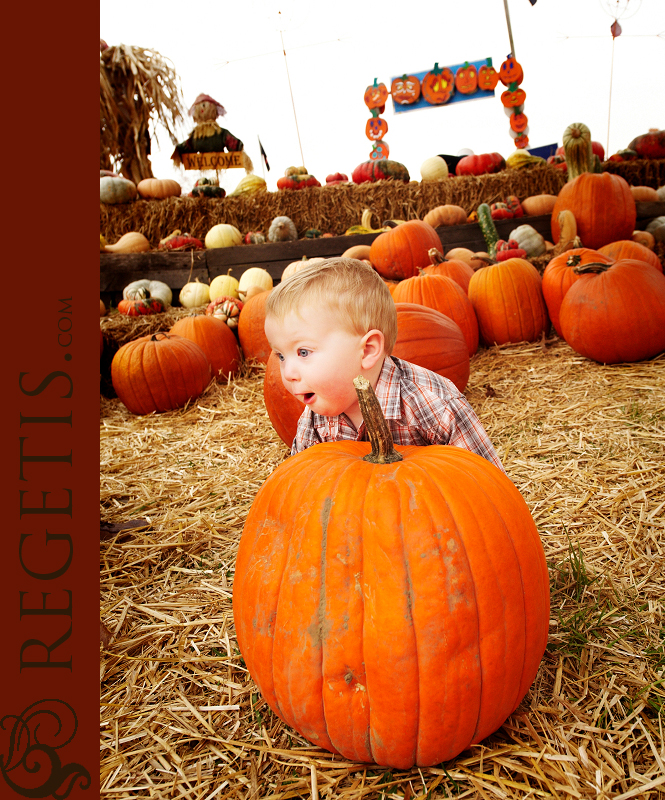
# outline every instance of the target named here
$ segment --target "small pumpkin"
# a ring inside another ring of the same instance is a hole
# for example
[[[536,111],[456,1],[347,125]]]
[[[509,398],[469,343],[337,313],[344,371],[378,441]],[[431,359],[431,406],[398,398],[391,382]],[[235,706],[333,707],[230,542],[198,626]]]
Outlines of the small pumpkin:
[[[451,204],[446,204],[437,206],[429,211],[423,218],[424,222],[434,227],[466,224],[467,219],[467,215],[464,209],[457,205]]]
[[[245,359],[256,359],[265,365],[272,350],[265,334],[264,328],[265,322],[265,310],[266,302],[270,292],[264,291],[250,298],[244,303],[240,316],[238,326],[238,335]]]
[[[347,175],[340,172],[329,174],[326,178],[326,186],[339,185],[339,184],[348,183],[349,179]]]
[[[211,301],[206,308],[205,315],[213,317],[224,324],[231,329],[236,329],[238,326],[240,314],[244,306],[243,302],[236,298],[228,296],[219,296]]]
[[[195,281],[187,283],[181,290],[179,294],[179,301],[181,306],[191,308],[208,304],[210,301],[210,294],[209,285],[201,282],[196,277]]]
[[[510,234],[510,238],[517,242],[518,247],[526,251],[526,257],[536,257],[545,253],[546,249],[545,240],[543,236],[531,225],[525,224],[517,227]]]
[[[382,277],[390,279],[399,279],[411,277],[418,274],[418,268],[427,266],[430,262],[429,251],[432,247],[442,251],[441,241],[435,229],[427,223],[417,220],[411,220],[397,226],[379,235],[372,243],[370,247],[370,260],[373,266]]]
[[[131,181],[122,177],[105,176],[100,178],[100,202],[106,204],[121,204],[131,202],[136,199],[138,193],[136,185]]]
[[[414,75],[409,75],[405,74],[400,77],[393,80],[391,84],[391,94],[394,102],[400,105],[407,105],[415,103],[419,99],[421,91],[419,79]]]
[[[435,181],[445,179],[449,177],[449,170],[447,162],[440,155],[435,155],[425,160],[420,166],[421,177],[423,181]]]
[[[455,171],[457,175],[470,175],[493,174],[506,168],[506,162],[502,155],[496,152],[483,154],[473,154],[462,157],[456,166]]]
[[[557,199],[555,195],[547,194],[541,194],[528,197],[523,200],[521,204],[525,214],[538,216],[539,215],[551,214]]]
[[[169,333],[184,337],[196,343],[202,349],[209,361],[212,369],[212,376],[219,382],[237,373],[241,362],[240,352],[236,338],[230,328],[222,321],[213,316],[207,315],[193,315],[177,320],[171,328]]]
[[[320,183],[313,175],[296,173],[297,174],[288,174],[278,179],[276,183],[278,190],[296,190],[314,186],[315,187],[320,186]]]
[[[134,317],[139,316],[151,315],[164,312],[165,308],[164,304],[160,299],[147,296],[146,297],[134,299],[124,299],[118,302],[118,310],[121,314]]]
[[[235,277],[231,275],[231,267],[226,274],[222,274],[215,277],[211,282],[209,288],[209,300],[213,301],[220,297],[227,297],[238,298],[239,294],[238,290],[239,282]]]
[[[645,230],[645,231],[637,230],[633,232],[632,239],[633,241],[642,245],[650,250],[654,250],[655,246],[655,239],[652,233]]]
[[[425,75],[421,83],[421,91],[424,99],[429,103],[435,105],[443,104],[448,102],[454,93],[455,87],[455,79],[452,71],[448,68],[440,68],[437,61],[432,70]]]
[[[192,236],[188,233],[182,233],[178,228],[173,232],[159,242],[158,249],[162,250],[177,251],[201,250],[205,248],[203,244],[198,238]]]
[[[135,300],[147,297],[156,297],[162,301],[165,307],[169,307],[172,303],[172,292],[169,286],[165,283],[161,281],[146,279],[142,279],[130,283],[123,288],[123,299]]]
[[[241,245],[243,236],[240,231],[233,225],[221,223],[211,227],[205,237],[205,247],[211,249]]]
[[[660,198],[656,189],[646,186],[635,186],[631,185],[630,188],[632,194],[636,202],[659,202]]]
[[[252,267],[247,269],[242,273],[238,282],[238,295],[241,300],[245,300],[245,295],[250,286],[257,286],[267,291],[273,288],[273,278],[267,270],[259,267]]]
[[[139,196],[144,199],[154,199],[159,200],[167,198],[180,196],[182,192],[182,187],[178,182],[172,179],[166,179],[148,178],[140,181],[137,185],[137,191]]]
[[[322,257],[307,258],[307,256],[303,256],[301,260],[290,263],[284,270],[281,277],[281,281],[283,281],[292,275],[304,268],[323,261],[326,260]],[[366,247],[369,252],[369,246],[356,246],[359,247]]]
[[[120,239],[114,244],[105,246],[105,252],[125,254],[139,252],[145,252],[151,249],[149,240],[142,234],[138,232],[128,232],[120,237]]]
[[[410,177],[407,169],[403,164],[387,159],[380,160],[371,160],[360,164],[353,170],[352,177],[353,182],[357,184],[387,179],[400,180],[409,183]]]
[[[632,140],[628,146],[629,149],[637,153],[640,158],[665,158],[665,130],[650,129],[647,133],[639,136]]]
[[[468,262],[461,260],[443,256],[439,250],[432,248],[428,254],[431,260],[431,264],[424,268],[423,272],[427,274],[444,275],[456,281],[468,295],[468,289],[469,283],[474,271]]]
[[[111,366],[112,385],[118,397],[131,413],[144,415],[154,412],[162,412],[184,406],[188,401],[197,397],[204,391],[211,379],[211,367],[207,357],[199,345],[183,337],[168,333],[158,333],[133,340],[121,346],[115,354]]]
[[[261,244],[265,243],[266,239],[262,232],[249,231],[244,237],[244,243],[250,245]]]

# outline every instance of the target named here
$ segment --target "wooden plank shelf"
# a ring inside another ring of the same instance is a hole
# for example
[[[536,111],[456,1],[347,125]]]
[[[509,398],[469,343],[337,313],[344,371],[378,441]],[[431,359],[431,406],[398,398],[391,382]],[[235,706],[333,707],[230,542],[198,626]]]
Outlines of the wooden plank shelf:
[[[174,294],[174,305],[178,305],[177,296],[180,290],[188,281],[197,279],[207,283],[218,275],[229,273],[238,279],[249,267],[260,267],[266,269],[277,284],[286,265],[303,258],[339,256],[351,246],[371,243],[380,233],[297,240],[292,242],[270,243],[186,252],[149,251],[144,253],[126,254],[100,253],[100,297],[107,304],[116,304],[122,297],[122,290],[130,282],[141,279],[160,280],[170,286]],[[484,251],[486,246],[478,223],[469,223],[462,225],[440,227],[436,229],[445,252],[457,247],[464,247],[474,251]],[[529,224],[549,240],[551,236],[550,214],[495,221],[500,237],[506,239],[518,225]]]

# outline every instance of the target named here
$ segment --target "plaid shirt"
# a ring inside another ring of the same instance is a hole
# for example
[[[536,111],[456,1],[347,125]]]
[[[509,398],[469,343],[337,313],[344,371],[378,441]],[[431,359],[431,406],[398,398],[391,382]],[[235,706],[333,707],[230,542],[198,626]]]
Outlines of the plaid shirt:
[[[461,447],[480,455],[505,472],[498,456],[475,412],[464,396],[451,381],[431,371],[395,357],[385,358],[375,391],[396,445],[425,445],[441,444]],[[358,431],[345,414],[329,417],[316,414],[306,407],[298,422],[297,432],[291,450],[292,455],[318,443],[345,440],[368,441],[369,437],[362,423]]]

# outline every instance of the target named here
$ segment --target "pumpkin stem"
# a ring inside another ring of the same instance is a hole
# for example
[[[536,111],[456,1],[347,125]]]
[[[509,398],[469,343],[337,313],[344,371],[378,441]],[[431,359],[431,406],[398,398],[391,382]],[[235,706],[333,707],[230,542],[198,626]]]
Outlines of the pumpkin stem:
[[[364,376],[358,376],[353,381],[357,394],[360,408],[365,426],[369,436],[372,447],[372,452],[368,454],[362,459],[371,463],[380,464],[390,463],[402,460],[402,456],[395,450],[393,440],[386,421],[382,413],[378,399],[369,381]]]
[[[601,273],[609,270],[612,264],[596,262],[593,262],[582,265],[578,265],[573,268],[573,272],[579,275],[589,273]]]
[[[443,263],[447,260],[443,255],[437,248],[434,247],[428,250],[428,255],[430,259],[432,265]]]

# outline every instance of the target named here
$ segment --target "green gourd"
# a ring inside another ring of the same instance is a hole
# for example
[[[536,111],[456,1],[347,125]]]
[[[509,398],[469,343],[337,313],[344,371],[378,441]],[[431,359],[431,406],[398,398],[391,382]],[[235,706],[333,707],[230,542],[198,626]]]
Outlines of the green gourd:
[[[483,203],[477,208],[478,220],[486,245],[487,253],[492,259],[496,259],[496,254],[497,244],[500,238],[497,230],[491,215],[491,210],[489,204]]]

